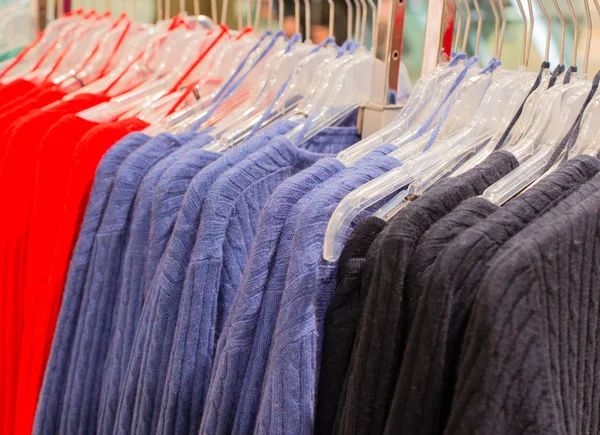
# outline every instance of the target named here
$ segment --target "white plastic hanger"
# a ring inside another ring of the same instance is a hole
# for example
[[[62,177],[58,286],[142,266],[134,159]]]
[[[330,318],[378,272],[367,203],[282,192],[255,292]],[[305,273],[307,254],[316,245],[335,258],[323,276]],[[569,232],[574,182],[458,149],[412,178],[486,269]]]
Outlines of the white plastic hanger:
[[[545,92],[540,99],[541,107],[546,109],[536,119],[522,140],[515,147],[505,148],[512,152],[520,163],[519,167],[490,187],[484,192],[483,197],[497,204],[503,204],[532,183],[544,173],[551,162],[551,158],[555,155],[555,148],[577,120],[581,109],[589,94],[591,85],[588,81],[575,81],[569,84],[552,88]],[[567,0],[574,20],[577,20],[570,0]],[[573,58],[573,65],[577,65],[576,50],[574,47]],[[591,39],[591,30],[587,36]]]

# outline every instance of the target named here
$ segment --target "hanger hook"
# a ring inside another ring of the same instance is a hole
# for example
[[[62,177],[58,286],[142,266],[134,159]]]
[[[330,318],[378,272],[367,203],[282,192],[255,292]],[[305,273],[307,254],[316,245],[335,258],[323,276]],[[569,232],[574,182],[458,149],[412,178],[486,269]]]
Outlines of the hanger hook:
[[[529,19],[528,39],[525,60],[525,64],[527,68],[529,65],[529,61],[532,43],[532,39],[535,19],[534,18],[533,7],[532,0],[527,0],[528,5]]]
[[[587,79],[588,75],[588,69],[590,52],[592,35],[593,31],[593,25],[592,21],[590,8],[589,4],[589,0],[584,0],[584,4],[585,10],[588,33],[586,40],[584,59],[584,78]]]
[[[466,53],[471,22],[471,15],[470,6],[468,0],[463,0],[465,1],[466,11],[465,29],[464,31],[462,45],[462,53]]]
[[[564,64],[564,55],[565,43],[566,27],[566,23],[565,18],[561,10],[557,0],[553,0],[553,3],[558,15],[561,26],[561,36],[560,49],[559,64],[562,65]]]
[[[498,52],[499,30],[500,26],[499,17],[497,7],[495,3],[495,0],[489,0],[493,15],[494,15],[495,28],[494,39],[494,57],[497,58],[499,57]]]
[[[353,0],[356,13],[355,17],[355,21],[354,40],[357,42],[361,41],[360,40],[360,27],[361,11],[360,0]]]
[[[186,12],[185,0],[179,0],[179,13],[180,15],[184,15]]]
[[[170,7],[170,0],[165,0],[165,17],[166,19],[170,19],[171,18]]]
[[[298,33],[301,31],[300,24],[300,0],[294,0],[294,4],[295,10],[294,14],[295,22],[295,32]]]
[[[282,0],[278,0],[279,18],[278,16],[280,31],[284,30],[283,29],[284,17],[284,1]]]
[[[273,0],[268,0],[268,10],[267,29],[270,30],[271,30],[272,23],[273,7]]]
[[[367,0],[372,12],[372,45],[371,50],[374,57],[376,52],[378,33],[377,19],[378,17],[378,9],[376,5],[373,0]]]
[[[163,13],[162,1],[161,0],[157,0],[156,2],[157,16],[157,21],[162,21],[164,16]],[[62,1],[59,1],[59,5],[61,2]]]
[[[545,6],[543,2],[543,0],[538,0],[538,3],[546,20],[547,24],[546,40],[545,43],[544,61],[548,61],[549,59],[549,51],[551,39],[551,19]]]
[[[261,0],[256,0],[256,7],[254,23],[254,28],[257,29],[258,29],[259,25],[260,15],[260,6]]]
[[[365,45],[365,39],[366,29],[368,10],[367,4],[365,0],[360,0],[361,5],[362,9],[362,13],[361,32],[361,38],[360,43],[363,48]]]
[[[345,1],[347,8],[347,40],[352,40],[353,35],[352,34],[353,13],[353,8],[350,0],[345,0]]]
[[[224,0],[223,2],[221,14],[221,19],[220,24],[225,24],[227,20],[228,4],[228,0]],[[211,16],[213,16],[213,21],[214,23],[218,23],[217,19],[218,15],[216,10],[213,14],[211,7]],[[237,20],[239,21],[238,25],[241,21]]]
[[[475,56],[478,56],[479,52],[479,48],[482,31],[483,19],[479,3],[479,0],[473,0],[473,1],[478,19],[477,30],[475,47],[475,51],[474,52]]]
[[[460,5],[460,2],[453,0],[454,2],[455,7],[457,16],[456,29],[455,39],[453,44],[455,53],[459,49],[460,37],[462,29],[462,25],[463,19],[462,9]]]
[[[577,50],[578,46],[579,26],[578,19],[573,5],[572,0],[567,0],[567,2],[571,16],[573,20],[574,29],[573,34],[573,46],[572,63],[573,67],[577,65]]]
[[[246,0],[247,18],[247,26],[250,27],[252,26],[252,15],[251,0]]]
[[[311,27],[312,23],[311,14],[311,9],[310,0],[304,0],[305,8],[305,41],[309,43],[311,43],[312,42],[311,37]]]
[[[238,22],[238,29],[240,32],[243,28],[243,5],[242,0],[238,0],[238,12],[237,16]],[[223,12],[222,19],[222,23],[224,23],[226,19],[225,12],[224,10]],[[212,0],[215,1],[217,0]]]
[[[193,2],[194,14],[197,18],[200,14],[200,11],[199,0],[194,0]],[[216,21],[212,21],[215,23],[216,23]]]
[[[507,22],[503,0],[498,0],[499,10],[500,8],[500,14],[502,18],[502,23],[498,47],[498,59],[501,59],[502,55],[503,45],[505,37],[505,34]]]
[[[517,5],[522,19],[523,25],[523,32],[521,44],[521,54],[520,65],[525,67],[525,57],[527,42],[528,28],[527,19],[523,7],[521,0],[516,0]],[[558,0],[553,0],[556,1]]]
[[[334,2],[333,0],[327,0],[329,5],[329,34],[328,36],[331,37],[329,38],[333,37],[334,29],[335,11],[335,7]]]

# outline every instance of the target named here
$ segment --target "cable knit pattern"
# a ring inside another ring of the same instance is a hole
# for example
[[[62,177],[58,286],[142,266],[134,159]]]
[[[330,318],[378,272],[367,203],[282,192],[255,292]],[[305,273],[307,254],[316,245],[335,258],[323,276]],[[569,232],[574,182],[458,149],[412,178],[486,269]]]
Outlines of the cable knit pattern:
[[[193,178],[208,165],[220,158],[222,154],[201,149],[195,149],[186,153],[180,161],[173,165],[169,169],[161,179],[156,189],[152,205],[152,217],[150,223],[150,238],[149,249],[144,270],[144,280],[146,293],[155,275],[161,258],[165,251],[174,227],[177,216],[182,204],[186,192]]]
[[[366,256],[372,243],[386,226],[386,222],[372,215],[361,221],[349,237],[341,253],[337,273],[337,285],[332,299],[327,309],[324,325],[322,351],[315,417],[315,434],[320,435],[331,435],[339,401],[350,362],[355,339],[368,287],[362,285],[362,270],[366,262]]]
[[[117,302],[113,311],[116,315],[114,330],[111,337],[103,375],[100,395],[98,424],[97,431],[101,433],[112,433],[119,396],[143,304],[147,286],[143,277],[147,258],[152,247],[150,240],[151,216],[153,208],[153,201],[164,179],[171,170],[180,167],[179,162],[187,162],[188,154],[212,141],[212,137],[200,134],[157,163],[144,177],[137,193],[129,226],[130,235],[124,255],[122,276],[117,294]],[[195,163],[205,167],[217,158],[219,154],[203,152],[204,157]],[[178,211],[174,211],[172,221]]]
[[[261,304],[262,294],[257,288],[263,289],[268,280],[269,270],[273,263],[278,244],[280,231],[289,211],[295,202],[318,184],[323,182],[345,167],[336,158],[328,158],[316,163],[311,167],[299,173],[282,183],[268,199],[260,216],[256,236],[240,286],[235,296],[229,316],[218,343],[214,367],[211,378],[200,432],[221,433],[230,433],[239,397],[240,388],[252,341],[255,324]],[[220,357],[223,346],[226,346],[224,357]]]
[[[597,345],[600,332],[598,328],[600,260],[600,194],[596,194],[583,200],[579,194],[574,202],[571,197],[563,201],[569,207],[556,208],[530,226],[529,237],[520,234],[508,243],[493,259],[479,286],[471,317],[467,327],[450,417],[444,432],[448,434],[479,433],[494,434],[517,433],[572,434],[597,433],[599,426],[600,349]]]
[[[414,327],[410,334],[386,428],[388,434],[420,432],[426,434],[438,433],[444,426],[451,403],[451,399],[463,335],[478,284],[487,269],[486,265],[501,245],[507,241],[536,218],[563,199],[567,194],[595,175],[600,169],[600,162],[592,157],[582,156],[563,165],[553,173],[486,218],[457,236],[443,251],[435,262],[414,322]],[[490,209],[488,202],[480,197],[465,202],[460,208],[486,210]]]
[[[419,239],[434,222],[448,213],[464,199],[480,194],[490,185],[512,170],[518,163],[511,154],[500,151],[491,154],[483,163],[457,177],[444,180],[397,214],[386,228],[386,235],[382,241],[366,302],[360,322],[360,332],[352,357],[347,384],[336,419],[335,432],[347,434],[366,434],[383,432],[404,347],[404,278],[409,260]]]
[[[215,434],[230,433],[239,401],[243,397],[244,403],[258,405],[258,393],[251,397],[240,395],[247,367],[255,338],[255,334],[264,304],[279,306],[279,301],[274,291],[266,292],[266,287],[276,280],[272,273],[277,253],[281,248],[280,241],[283,227],[294,205],[307,193],[317,186],[330,179],[338,179],[340,172],[345,168],[338,159],[324,159],[282,183],[271,196],[265,205],[261,214],[254,244],[239,288],[236,294],[233,305],[217,346],[214,369],[212,373],[200,432]],[[258,375],[256,371],[248,376],[260,376],[261,381],[266,364],[271,335],[275,322],[274,315],[260,321],[267,333],[266,341],[256,343],[260,352],[256,357],[263,361]],[[390,146],[373,152],[359,162],[363,164],[392,151],[396,147]],[[257,361],[253,359],[253,366],[257,368]]]
[[[115,432],[130,434],[138,380],[143,361],[146,337],[150,336],[152,328],[162,321],[159,331],[164,327],[163,332],[171,342],[179,307],[179,302],[190,257],[195,240],[190,234],[195,234],[198,228],[205,198],[210,188],[219,176],[252,153],[265,146],[272,138],[290,131],[298,124],[288,121],[280,121],[241,145],[232,150],[197,174],[192,181],[186,193],[176,221],[174,230],[154,278],[151,282],[135,336],[117,411]]]
[[[293,239],[291,255],[276,323],[256,421],[255,434],[279,433],[312,434],[314,426],[315,401],[318,378],[320,349],[325,312],[334,290],[337,263],[327,263],[322,258],[325,231],[330,218],[338,203],[350,192],[378,176],[402,164],[392,157],[380,157],[371,164],[357,170],[350,176],[345,177],[328,189],[315,196],[298,221]]]
[[[234,433],[245,433],[253,430],[258,408],[257,404],[260,399],[262,386],[268,361],[268,352],[270,348],[277,315],[279,308],[292,247],[293,236],[298,219],[304,210],[313,200],[314,196],[331,187],[330,183],[336,183],[357,168],[373,160],[371,154],[355,166],[335,175],[331,180],[318,186],[309,193],[303,196],[292,208],[283,226],[273,268],[270,274],[267,286],[263,291],[264,301],[261,306],[256,325],[255,335],[248,359],[248,365],[242,383],[242,388],[234,425]],[[383,147],[382,152],[387,153],[394,147]]]
[[[127,157],[151,138],[143,133],[131,133],[109,149],[99,164],[82,226],[73,254],[55,332],[51,350],[40,395],[33,431],[37,434],[58,434],[68,370],[84,287],[95,235],[99,228],[118,169]]]
[[[166,408],[178,409],[179,415],[190,415],[189,429],[180,419],[174,431],[180,434],[198,430],[210,377],[216,341],[226,319],[250,252],[262,208],[270,195],[285,179],[312,165],[326,153],[337,153],[358,140],[357,130],[353,127],[348,129],[348,133],[341,135],[326,131],[307,143],[306,148],[316,152],[310,152],[294,146],[284,137],[274,139],[267,148],[252,155],[222,176],[213,187],[206,202],[183,292],[174,342],[183,344],[173,348],[167,376],[167,388],[164,399]],[[191,386],[192,390],[170,388],[175,385]],[[206,269],[210,271],[204,280]],[[176,377],[176,384],[170,381]]]
[[[113,317],[116,295],[120,277],[122,256],[129,234],[129,220],[134,200],[143,176],[158,162],[181,145],[178,139],[171,135],[162,133],[131,154],[120,167],[104,213],[101,225],[95,238],[83,295],[81,312],[77,327],[67,382],[65,397],[65,405],[61,417],[61,433],[77,433],[92,430],[96,427],[97,413],[102,376],[109,339],[113,331]]]

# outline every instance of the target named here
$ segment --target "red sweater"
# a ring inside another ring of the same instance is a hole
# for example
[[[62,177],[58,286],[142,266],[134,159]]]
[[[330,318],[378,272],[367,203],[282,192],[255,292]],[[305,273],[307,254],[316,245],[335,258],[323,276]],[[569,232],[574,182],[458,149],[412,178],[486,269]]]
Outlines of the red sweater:
[[[103,97],[88,97],[90,96],[60,103],[48,110],[34,110],[16,120],[0,161],[0,194],[11,207],[11,213],[4,213],[0,218],[3,224],[0,229],[0,276],[5,277],[0,286],[3,302],[1,306],[2,329],[4,333],[0,337],[0,349],[2,349],[0,384],[2,395],[2,433],[14,433],[17,384],[19,376],[18,368],[21,352],[28,347],[22,347],[24,328],[27,320],[34,316],[35,298],[25,287],[28,235],[32,204],[37,184],[36,176],[42,149],[42,140],[52,125],[69,113],[75,113],[105,100]]]

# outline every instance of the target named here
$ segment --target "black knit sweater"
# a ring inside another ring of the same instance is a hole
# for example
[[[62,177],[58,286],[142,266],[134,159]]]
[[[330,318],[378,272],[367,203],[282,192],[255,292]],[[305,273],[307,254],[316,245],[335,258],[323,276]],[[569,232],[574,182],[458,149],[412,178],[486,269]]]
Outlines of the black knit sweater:
[[[592,177],[600,170],[600,160],[585,156],[564,164],[552,174],[500,209],[482,198],[474,198],[466,201],[432,228],[422,239],[419,252],[414,259],[419,271],[428,270],[415,276],[428,278],[426,284],[417,278],[410,282],[411,288],[407,288],[409,294],[423,293],[410,333],[406,350],[398,379],[392,407],[386,428],[386,434],[438,434],[443,427],[450,409],[457,367],[465,329],[477,288],[488,267],[488,263],[502,245]],[[424,269],[437,255],[442,250],[432,267]],[[472,227],[466,229],[464,223],[473,223]],[[451,235],[457,236],[452,240],[448,240]],[[443,242],[450,242],[444,249]],[[476,216],[483,217],[478,222]]]

